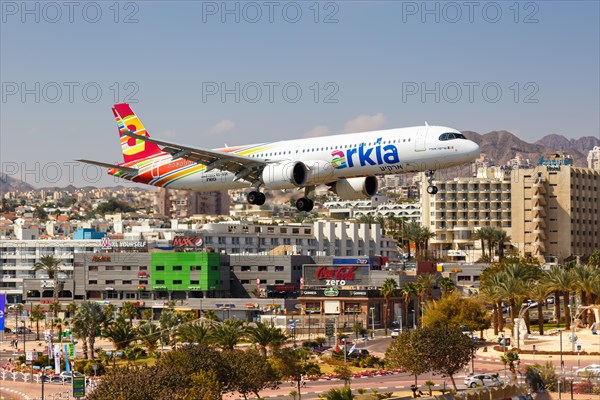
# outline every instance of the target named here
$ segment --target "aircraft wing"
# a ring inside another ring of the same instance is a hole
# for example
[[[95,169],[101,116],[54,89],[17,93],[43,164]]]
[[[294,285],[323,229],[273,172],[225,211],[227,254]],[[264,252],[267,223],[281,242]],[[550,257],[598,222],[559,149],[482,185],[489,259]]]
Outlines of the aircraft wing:
[[[125,135],[141,140],[156,144],[162,147],[162,150],[172,155],[173,159],[181,158],[201,164],[206,165],[206,172],[216,169],[230,172],[236,174],[236,180],[244,179],[252,183],[256,182],[259,178],[264,168],[268,163],[265,159],[253,158],[206,149],[202,149],[173,143],[136,134],[132,132],[124,132]]]
[[[127,174],[132,175],[138,175],[138,169],[129,167],[122,166],[114,164],[107,163],[90,160],[86,160],[82,159],[80,160],[76,160],[76,161],[85,163],[102,167],[112,169],[117,169]]]

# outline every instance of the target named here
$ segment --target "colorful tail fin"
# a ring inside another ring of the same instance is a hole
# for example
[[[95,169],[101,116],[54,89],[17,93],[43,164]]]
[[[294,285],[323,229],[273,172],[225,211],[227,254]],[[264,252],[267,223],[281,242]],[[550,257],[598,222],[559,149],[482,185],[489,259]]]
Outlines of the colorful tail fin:
[[[121,145],[125,163],[132,162],[162,153],[160,149],[156,144],[129,137],[123,132],[131,132],[145,136],[150,136],[139,119],[127,103],[115,104],[112,110],[116,120],[119,131]]]

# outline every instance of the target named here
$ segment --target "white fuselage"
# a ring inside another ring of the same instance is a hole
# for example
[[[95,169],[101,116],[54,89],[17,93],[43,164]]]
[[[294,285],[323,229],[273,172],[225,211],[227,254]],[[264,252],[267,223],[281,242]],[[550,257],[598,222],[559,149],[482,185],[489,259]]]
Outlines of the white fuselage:
[[[273,163],[279,163],[283,169],[289,164],[299,161],[318,172],[309,183],[315,185],[329,183],[344,178],[413,172],[442,169],[472,161],[479,156],[479,147],[475,142],[462,138],[439,140],[443,133],[460,133],[455,129],[437,126],[420,126],[415,127],[291,140],[218,149],[216,150],[247,157],[253,157]],[[196,172],[170,182],[164,175],[157,177],[154,184],[175,189],[185,189],[197,191],[213,191],[247,187],[252,186],[248,181],[236,180],[234,174],[216,169],[207,172],[201,169]],[[190,163],[180,159],[172,160],[169,154],[157,159],[149,168],[156,163],[170,163],[175,174],[191,167]]]

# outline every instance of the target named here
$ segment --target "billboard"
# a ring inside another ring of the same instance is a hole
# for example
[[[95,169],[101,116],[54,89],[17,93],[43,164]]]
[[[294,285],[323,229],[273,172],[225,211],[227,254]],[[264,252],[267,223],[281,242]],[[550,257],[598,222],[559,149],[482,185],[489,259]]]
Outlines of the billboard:
[[[303,275],[304,283],[304,287],[319,286],[369,286],[369,276],[370,266],[367,264],[356,264],[354,265],[305,265]]]
[[[5,294],[0,294],[0,330],[4,331],[4,319],[5,311],[4,313],[5,307]]]

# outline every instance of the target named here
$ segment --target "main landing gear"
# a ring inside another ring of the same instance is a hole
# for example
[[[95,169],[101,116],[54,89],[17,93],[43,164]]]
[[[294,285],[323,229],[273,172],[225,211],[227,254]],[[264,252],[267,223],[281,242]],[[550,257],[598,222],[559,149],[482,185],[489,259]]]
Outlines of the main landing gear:
[[[299,211],[302,211],[309,212],[313,209],[314,205],[313,199],[312,201],[309,197],[309,196],[315,189],[315,185],[310,185],[312,186],[308,186],[304,187],[304,196],[296,201],[296,206]]]
[[[437,186],[433,185],[433,183],[435,171],[431,170],[429,170],[425,172],[425,174],[427,178],[429,186],[427,188],[427,193],[431,195],[435,195],[438,191],[438,190]]]
[[[309,212],[313,209],[314,205],[314,201],[306,197],[301,197],[303,198],[299,198],[296,202],[296,206],[299,211],[302,211]]]
[[[264,204],[266,200],[266,197],[264,193],[257,191],[252,191],[247,194],[247,202],[250,204],[259,206]]]

